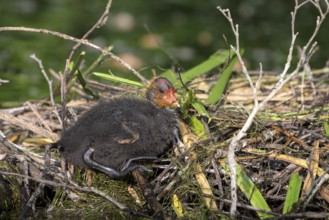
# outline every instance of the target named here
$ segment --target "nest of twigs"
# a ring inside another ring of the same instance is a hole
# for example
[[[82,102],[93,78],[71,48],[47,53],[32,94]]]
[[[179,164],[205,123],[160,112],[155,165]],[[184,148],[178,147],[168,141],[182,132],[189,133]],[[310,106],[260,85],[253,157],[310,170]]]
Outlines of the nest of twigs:
[[[307,83],[301,88],[297,79],[284,88],[268,105],[265,111],[259,113],[252,127],[236,149],[236,160],[239,166],[238,171],[238,216],[242,218],[251,218],[260,217],[259,212],[253,205],[253,193],[245,193],[245,184],[252,183],[266,201],[271,211],[262,211],[271,217],[281,217],[293,175],[297,173],[302,185],[299,199],[287,217],[319,217],[328,216],[329,190],[328,181],[329,159],[329,140],[325,130],[328,119],[328,90],[321,80],[321,75]],[[18,210],[26,216],[30,209],[35,213],[50,215],[99,216],[106,217],[149,216],[153,214],[142,195],[143,193],[131,176],[118,180],[111,180],[106,175],[92,171],[75,169],[70,168],[64,175],[59,154],[56,149],[48,150],[51,143],[58,139],[63,125],[59,116],[62,110],[60,105],[52,105],[47,101],[25,102],[22,107],[0,110],[1,137],[0,144],[1,161],[0,176],[1,194],[4,199],[0,202],[1,210]],[[203,123],[208,126],[207,138],[200,139],[190,132],[187,125],[186,133],[182,132],[183,144],[190,146],[182,153],[178,153],[177,146],[155,163],[149,165],[154,172],[146,177],[166,216],[177,216],[185,218],[218,217],[229,214],[230,201],[230,177],[225,160],[227,152],[228,143],[245,122],[249,109],[240,107],[252,103],[252,95],[248,91],[248,85],[239,79],[233,79],[228,87],[227,96],[216,106],[209,107],[208,112],[212,119],[210,123]],[[71,124],[96,102],[83,98],[67,102],[67,124]],[[263,77],[264,83],[259,92],[259,97],[265,96],[271,85],[271,79],[276,77],[269,75]],[[202,99],[204,86],[212,81],[200,80],[194,84]],[[113,92],[101,93],[104,98],[123,94],[119,89],[108,90]],[[83,91],[79,86],[75,85],[70,91]],[[97,83],[98,88],[108,88],[108,85]]]

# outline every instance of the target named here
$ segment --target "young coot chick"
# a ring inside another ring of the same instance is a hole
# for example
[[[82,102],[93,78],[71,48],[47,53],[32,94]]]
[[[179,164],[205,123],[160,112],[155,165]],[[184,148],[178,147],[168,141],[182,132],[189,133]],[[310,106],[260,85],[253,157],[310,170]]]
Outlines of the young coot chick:
[[[69,162],[80,167],[88,167],[99,170],[107,174],[112,178],[122,177],[135,169],[140,168],[144,170],[149,170],[142,165],[135,164],[134,161],[142,159],[154,159],[168,148],[172,144],[175,139],[174,133],[177,132],[176,115],[165,107],[178,106],[178,103],[175,97],[175,89],[167,79],[159,77],[153,80],[147,90],[146,95],[148,101],[135,98],[118,98],[106,103],[100,103],[87,112],[68,130],[64,132],[58,144],[61,146],[60,150],[63,157]]]

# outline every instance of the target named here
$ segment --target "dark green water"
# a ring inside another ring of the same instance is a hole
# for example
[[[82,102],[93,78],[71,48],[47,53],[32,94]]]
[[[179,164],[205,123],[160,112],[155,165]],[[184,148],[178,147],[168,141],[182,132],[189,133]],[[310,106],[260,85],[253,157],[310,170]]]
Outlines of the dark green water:
[[[169,68],[175,63],[162,49],[148,47],[153,42],[145,43],[148,32],[143,25],[147,24],[152,31],[160,37],[161,46],[176,59],[183,68],[188,69],[201,62],[218,49],[227,47],[221,35],[226,34],[229,44],[235,44],[229,24],[216,8],[219,5],[230,8],[232,15],[240,26],[240,33],[241,47],[245,49],[245,59],[250,69],[258,69],[258,63],[262,61],[264,70],[274,70],[279,71],[283,69],[290,40],[290,12],[293,8],[294,1],[277,0],[263,1],[217,1],[213,0],[205,1],[190,0],[174,1],[148,1],[114,0],[112,6],[108,22],[104,27],[94,32],[89,38],[93,42],[103,47],[112,45],[116,54],[131,54],[142,62],[137,68],[143,73],[150,74],[152,67],[159,71]],[[63,71],[64,65],[74,43],[53,37],[34,33],[10,32],[0,32],[0,79],[8,79],[11,83],[0,85],[0,107],[6,106],[27,100],[44,98],[48,96],[47,84],[41,74],[37,64],[29,57],[33,52],[42,60],[46,70]],[[37,0],[25,0],[19,1],[1,0],[0,5],[1,18],[0,26],[26,26],[54,30],[80,38],[96,21],[104,10],[106,1],[66,0],[49,1]],[[308,5],[297,17],[296,29],[300,33],[296,44],[301,46],[310,35],[315,21],[316,10]],[[329,22],[327,18],[317,40],[320,48],[313,57],[311,63],[311,68],[323,68],[328,58],[327,52],[329,45],[327,41]],[[85,64],[87,66],[100,55],[97,51],[88,48],[82,47],[87,53]],[[110,68],[113,73],[120,75],[124,70],[116,68],[108,63],[104,63],[96,70],[105,72]]]

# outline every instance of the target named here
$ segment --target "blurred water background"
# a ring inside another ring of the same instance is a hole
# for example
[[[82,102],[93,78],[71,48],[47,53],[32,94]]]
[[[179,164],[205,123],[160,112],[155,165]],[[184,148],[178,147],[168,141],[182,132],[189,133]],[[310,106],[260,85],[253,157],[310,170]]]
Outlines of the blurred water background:
[[[164,49],[176,59],[183,68],[188,69],[203,61],[218,49],[227,47],[222,35],[226,36],[230,45],[235,43],[229,24],[216,8],[219,5],[230,8],[232,15],[240,26],[240,35],[241,47],[245,49],[245,59],[249,69],[258,69],[258,63],[262,61],[264,70],[270,70],[279,71],[283,69],[291,37],[290,26],[290,13],[293,9],[294,1],[278,0],[264,1],[260,0],[240,1],[232,1],[226,0],[220,1],[210,0],[206,1],[188,0],[177,1],[173,0],[161,1],[114,0],[110,12],[109,20],[105,26],[95,31],[88,39],[94,43],[103,47],[113,46],[113,52],[125,59],[144,74],[149,74],[153,68],[160,72],[164,69],[171,68],[175,62],[162,50]],[[48,96],[48,87],[36,63],[29,56],[34,53],[42,60],[47,71],[50,67],[56,71],[63,71],[66,59],[75,43],[43,34],[20,32],[0,32],[0,78],[11,81],[0,86],[0,107],[16,105],[27,100],[44,98]],[[0,0],[0,26],[23,26],[53,30],[68,34],[79,38],[95,23],[104,10],[107,1],[69,0],[22,0],[18,1],[6,0]],[[315,22],[316,10],[311,7],[305,7],[298,16],[296,28],[300,33],[296,45],[302,45],[312,32]],[[328,50],[329,20],[323,26],[317,39],[319,46],[311,61],[311,68],[321,68],[325,66],[328,59]],[[112,62],[104,62],[98,69],[106,73],[109,68],[115,74],[119,75],[127,70],[118,67]],[[86,66],[99,57],[99,52],[82,46],[79,51],[86,50]],[[154,40],[156,38],[162,48],[158,47]],[[145,24],[152,31],[153,35],[146,29]]]

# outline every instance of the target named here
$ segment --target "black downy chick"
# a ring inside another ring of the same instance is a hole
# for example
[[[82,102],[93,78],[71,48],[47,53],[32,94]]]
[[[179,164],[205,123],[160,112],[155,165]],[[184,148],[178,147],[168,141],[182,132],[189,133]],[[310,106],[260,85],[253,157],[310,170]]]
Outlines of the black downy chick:
[[[83,115],[72,128],[63,133],[59,142],[61,154],[67,161],[77,166],[85,168],[88,167],[98,170],[107,174],[112,178],[116,178],[124,176],[135,169],[140,168],[147,171],[149,170],[142,165],[133,162],[142,159],[155,159],[173,144],[175,137],[174,133],[177,133],[177,125],[175,113],[166,108],[172,106],[179,106],[175,96],[175,90],[170,82],[160,77],[153,80],[148,89],[146,94],[148,101],[135,98],[123,98],[115,99],[107,103],[102,103],[97,105]]]

